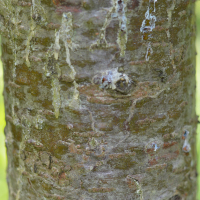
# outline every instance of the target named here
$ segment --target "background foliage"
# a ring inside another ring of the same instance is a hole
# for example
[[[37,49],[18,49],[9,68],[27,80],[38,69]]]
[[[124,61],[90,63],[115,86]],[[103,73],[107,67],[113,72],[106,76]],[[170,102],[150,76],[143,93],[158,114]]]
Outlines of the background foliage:
[[[7,200],[8,198],[8,191],[6,183],[6,167],[7,163],[6,156],[6,152],[4,142],[5,144],[5,137],[3,132],[5,125],[5,118],[2,92],[3,94],[3,73],[2,64],[0,61],[0,191],[1,189],[0,196],[0,200]],[[196,75],[197,85],[197,93],[196,97],[197,105],[196,110],[198,115],[200,116],[200,0],[196,0],[196,6],[197,26],[197,38],[196,42],[197,54],[197,71]],[[199,124],[197,131],[197,143],[198,163],[198,174],[200,174],[200,133],[200,126]],[[198,188],[197,200],[200,200],[200,177],[199,175],[198,182]],[[1,48],[0,50],[0,55],[1,53]]]
[[[1,190],[0,195],[0,200],[7,200],[8,198],[8,191],[6,183],[6,167],[7,163],[6,156],[5,143],[4,145],[5,139],[5,137],[3,132],[5,125],[5,121],[3,99],[3,94],[2,96],[3,90],[3,73],[2,64],[0,61],[0,186]],[[0,53],[1,55],[1,51],[0,49]]]

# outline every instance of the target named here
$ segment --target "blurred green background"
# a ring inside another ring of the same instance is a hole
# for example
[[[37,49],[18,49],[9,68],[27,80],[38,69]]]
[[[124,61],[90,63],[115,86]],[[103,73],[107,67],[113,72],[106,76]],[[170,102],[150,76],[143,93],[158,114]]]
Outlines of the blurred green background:
[[[4,131],[5,123],[4,108],[3,95],[2,97],[3,89],[3,73],[2,64],[0,60],[0,189],[0,200],[7,200],[8,198],[8,189],[6,183],[6,168],[7,162],[6,158],[5,141],[5,137],[3,131]],[[1,54],[1,47],[0,49],[0,56]],[[1,37],[0,39],[1,41]]]
[[[8,198],[8,191],[6,183],[6,167],[7,163],[6,156],[5,143],[4,145],[5,139],[5,137],[3,132],[5,125],[5,121],[3,99],[2,92],[3,94],[3,73],[2,64],[0,60],[0,200],[7,200]],[[197,85],[196,106],[197,104],[196,110],[198,115],[200,116],[200,0],[196,0],[196,6],[197,26],[197,33],[196,46],[198,55],[197,56],[197,71],[196,75]],[[200,174],[200,133],[199,135],[200,130],[200,126],[199,124],[197,131],[198,135],[197,138],[197,142],[198,162],[198,174]],[[200,200],[200,175],[198,178],[198,188],[197,200]],[[1,48],[0,50],[0,56],[1,54]]]

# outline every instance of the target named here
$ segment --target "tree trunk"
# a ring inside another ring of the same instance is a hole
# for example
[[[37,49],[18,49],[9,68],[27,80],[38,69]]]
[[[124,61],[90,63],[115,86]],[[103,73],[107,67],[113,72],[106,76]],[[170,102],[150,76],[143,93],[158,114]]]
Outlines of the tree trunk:
[[[195,143],[197,119],[195,112],[195,27],[194,0],[84,0],[24,0],[0,0],[1,5],[0,10],[2,41],[2,57],[4,68],[4,94],[6,117],[7,124],[5,129],[8,161],[8,174],[9,200],[61,199],[93,200],[176,200],[183,199],[194,200],[196,193],[196,154]]]

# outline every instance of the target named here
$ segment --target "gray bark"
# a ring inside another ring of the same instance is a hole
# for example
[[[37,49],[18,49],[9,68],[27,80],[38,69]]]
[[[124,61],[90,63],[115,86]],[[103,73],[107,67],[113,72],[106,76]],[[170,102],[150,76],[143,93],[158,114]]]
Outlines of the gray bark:
[[[5,129],[8,160],[7,178],[9,189],[9,200],[37,199],[118,200],[124,199],[129,200],[168,200],[181,199],[194,200],[196,192],[196,155],[195,142],[197,118],[195,112],[195,27],[194,0],[103,0],[34,0],[30,1],[12,0],[1,0],[0,14],[2,39],[2,57],[4,68],[4,94],[6,117],[7,124]]]

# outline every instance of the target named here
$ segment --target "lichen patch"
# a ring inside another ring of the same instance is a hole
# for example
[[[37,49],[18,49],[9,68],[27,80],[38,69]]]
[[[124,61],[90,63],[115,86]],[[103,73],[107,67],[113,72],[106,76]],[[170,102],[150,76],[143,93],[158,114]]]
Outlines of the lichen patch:
[[[52,80],[52,84],[51,82],[52,86],[53,98],[53,102],[55,117],[58,118],[59,116],[59,110],[61,105],[60,92],[60,88],[59,81],[58,79],[53,77]]]
[[[74,88],[72,97],[68,105],[71,107],[77,107],[78,104],[79,106],[79,96],[78,85],[75,80],[76,72],[72,64],[71,63],[70,54],[70,50],[74,51],[75,50],[76,50],[79,45],[73,43],[72,39],[73,35],[73,31],[72,14],[73,13],[69,12],[67,13],[63,13],[62,18],[62,23],[60,29],[55,34],[54,54],[55,61],[56,60],[58,60],[60,48],[60,42],[59,44],[60,39],[64,44],[66,53],[66,62],[69,67],[71,69],[71,73],[70,71],[69,76],[73,82]]]
[[[103,26],[100,31],[99,38],[97,41],[90,46],[90,50],[91,50],[95,47],[103,46],[107,48],[111,46],[107,41],[106,38],[106,29],[112,20],[117,20],[119,21],[119,25],[117,41],[118,45],[120,49],[120,56],[123,57],[125,56],[126,45],[127,41],[127,20],[126,13],[127,1],[129,0],[112,0],[112,3],[113,5],[108,12],[104,23]]]

